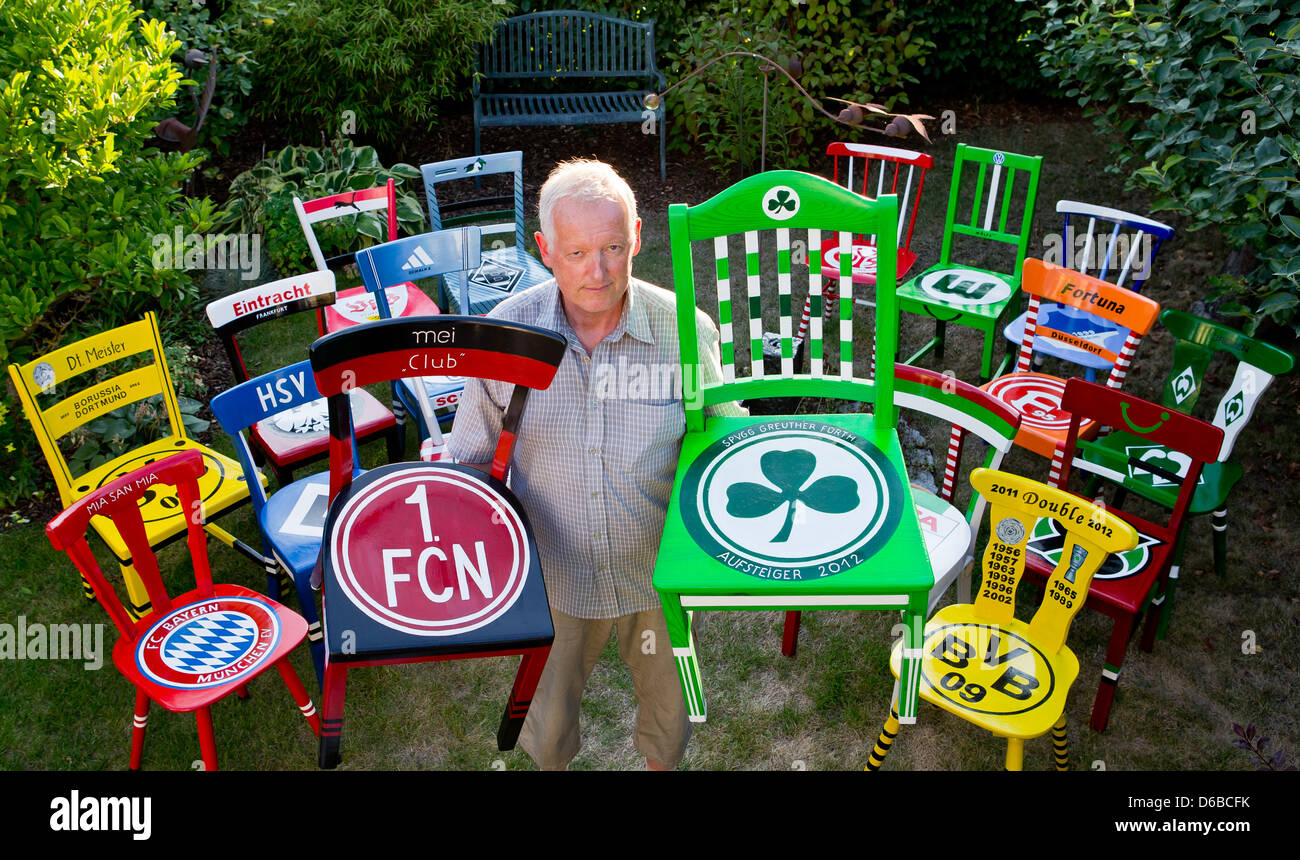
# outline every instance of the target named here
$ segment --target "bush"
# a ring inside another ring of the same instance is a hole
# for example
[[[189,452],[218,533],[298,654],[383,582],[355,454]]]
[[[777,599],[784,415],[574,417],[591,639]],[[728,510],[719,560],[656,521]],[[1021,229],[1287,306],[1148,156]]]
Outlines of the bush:
[[[976,95],[989,100],[1015,96],[1053,94],[1039,69],[1038,59],[1032,45],[1022,38],[1029,30],[1022,7],[1013,6],[1002,0],[907,0],[906,18],[917,20],[915,34],[934,43],[935,49],[929,53],[924,67],[916,73],[926,94],[946,98],[958,95]]]
[[[571,10],[597,13],[642,23],[654,20],[657,58],[661,61],[666,48],[673,45],[685,35],[690,19],[687,0],[609,0],[515,0],[519,14],[556,10]]]
[[[169,232],[182,218],[180,187],[201,160],[195,155],[145,153],[143,146],[151,138],[152,114],[175,94],[180,75],[169,58],[178,46],[158,22],[132,23],[138,15],[125,0],[10,0],[0,5],[0,152],[0,261],[0,364],[24,361],[58,343],[138,317],[148,306],[166,308],[194,300],[194,286],[186,273],[152,267],[151,235]],[[0,401],[0,447],[12,471],[0,488],[0,505],[8,505],[31,494],[47,481],[41,459],[16,399],[7,393]]]
[[[304,201],[350,190],[361,190],[386,183],[391,177],[397,186],[397,214],[399,226],[412,235],[419,232],[426,219],[420,199],[402,188],[405,181],[420,178],[418,168],[400,163],[384,169],[373,147],[354,147],[350,140],[342,139],[325,148],[301,146],[275,151],[231,182],[229,202],[215,220],[216,226],[233,227],[236,232],[263,234],[270,262],[282,276],[316,268],[291,199],[296,196]],[[358,248],[357,233],[379,243],[387,240],[386,213],[374,211],[334,219],[316,225],[316,237],[326,257]]]
[[[1089,109],[1099,127],[1119,137],[1114,152],[1120,165],[1141,162],[1129,175],[1129,186],[1151,188],[1159,195],[1152,209],[1187,215],[1192,231],[1214,225],[1259,263],[1243,276],[1220,277],[1215,295],[1227,298],[1219,312],[1244,316],[1250,333],[1268,316],[1300,333],[1300,218],[1295,214],[1300,206],[1300,138],[1295,124],[1300,92],[1294,84],[1300,71],[1300,20],[1282,14],[1293,4],[1263,0],[1239,0],[1150,3],[1052,0],[1031,14],[1043,72]]]
[[[272,26],[261,29],[251,44],[259,63],[258,114],[303,131],[299,139],[315,140],[318,132],[329,137],[355,132],[390,143],[401,143],[406,132],[425,130],[436,121],[439,101],[470,95],[469,79],[479,43],[489,38],[496,23],[504,19],[511,6],[491,0],[357,0],[345,4],[327,0],[298,0]]]

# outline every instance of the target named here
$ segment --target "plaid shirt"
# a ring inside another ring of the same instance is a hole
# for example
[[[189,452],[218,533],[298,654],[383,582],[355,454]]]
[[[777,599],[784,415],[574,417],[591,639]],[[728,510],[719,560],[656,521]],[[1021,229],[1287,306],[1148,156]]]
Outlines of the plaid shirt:
[[[529,393],[513,454],[509,483],[528,514],[536,539],[551,606],[578,618],[613,618],[661,607],[651,580],[685,428],[675,296],[664,290],[632,277],[619,325],[588,355],[566,319],[554,279],[504,300],[488,316],[548,328],[564,336],[569,346],[550,388]],[[468,378],[448,444],[449,453],[462,463],[490,463],[512,385]],[[698,310],[703,381],[720,381],[717,330],[708,317]],[[709,407],[710,414],[745,414],[735,403]]]

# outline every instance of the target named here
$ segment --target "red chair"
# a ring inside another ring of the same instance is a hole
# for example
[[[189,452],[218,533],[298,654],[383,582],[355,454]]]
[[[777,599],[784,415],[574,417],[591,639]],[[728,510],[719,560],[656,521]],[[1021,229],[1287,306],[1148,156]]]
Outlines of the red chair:
[[[122,634],[113,648],[113,663],[137,688],[130,768],[139,770],[150,703],[155,702],[170,711],[196,713],[204,770],[218,769],[210,705],[233,692],[245,697],[248,682],[274,665],[317,735],[321,727],[313,705],[287,656],[307,635],[307,625],[301,616],[252,590],[235,585],[213,584],[207,555],[198,479],[206,470],[201,452],[191,449],[133,471],[77,501],[48,524],[45,532],[55,548],[68,553]],[[196,588],[172,599],[166,591],[145,531],[140,505],[160,490],[160,485],[174,485],[184,511]],[[134,566],[148,593],[153,610],[135,622],[100,569],[84,535],[92,517],[102,516],[112,520],[131,552]]]
[[[479,317],[442,316],[383,320],[328,335],[311,346],[310,359],[319,392],[330,399],[330,502],[320,560],[311,584],[322,587],[325,649],[320,767],[331,768],[338,763],[347,672],[358,666],[511,655],[523,655],[497,736],[499,750],[513,749],[555,635],[535,543],[527,515],[504,481],[529,389],[548,387],[568,347],[561,336],[538,328]],[[514,385],[489,474],[447,461],[388,464],[354,478],[348,391],[353,387],[432,373],[448,372],[503,381]]]

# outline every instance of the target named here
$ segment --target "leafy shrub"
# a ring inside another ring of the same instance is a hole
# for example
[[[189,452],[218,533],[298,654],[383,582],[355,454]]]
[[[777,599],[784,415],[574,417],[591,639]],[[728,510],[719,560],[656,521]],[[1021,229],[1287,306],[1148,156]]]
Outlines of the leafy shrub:
[[[1024,15],[1025,9],[1000,0],[906,0],[907,19],[917,19],[916,34],[934,43],[935,49],[928,54],[924,68],[917,73],[922,89],[937,96],[974,95],[990,99],[1033,94],[1050,95],[1050,90],[1039,69],[1038,60],[1032,44],[1020,38],[1030,29]]]
[[[931,43],[913,35],[914,22],[906,22],[897,4],[876,0],[852,4],[835,0],[812,0],[794,6],[786,0],[720,0],[693,21],[668,56],[671,65],[670,86],[721,55],[735,51],[755,52],[795,69],[801,85],[815,98],[838,98],[883,104],[888,110],[908,100],[900,87],[917,79],[909,72],[922,64]],[[717,170],[747,173],[758,170],[762,142],[763,62],[747,57],[727,57],[669,94],[674,150],[687,151],[698,144]],[[768,82],[767,143],[769,164],[792,168],[808,167],[814,124],[827,122],[780,72],[772,72]],[[861,20],[877,21],[876,27],[862,27]]]
[[[654,20],[657,58],[662,58],[666,48],[674,44],[684,35],[691,20],[686,0],[585,0],[514,0],[519,14],[555,10],[573,10],[597,13],[642,23]]]
[[[403,162],[384,169],[373,147],[354,147],[349,139],[341,139],[324,148],[296,146],[272,153],[232,181],[227,206],[215,217],[216,226],[233,227],[236,232],[261,233],[272,265],[283,275],[315,268],[292,202],[293,197],[308,200],[350,190],[361,190],[386,183],[392,177],[397,185],[397,213],[399,228],[417,234],[426,219],[421,201],[402,186],[406,180],[419,179],[419,170]],[[387,240],[386,213],[374,211],[338,218],[314,226],[317,239],[326,257],[358,248],[357,233],[379,243]]]
[[[477,45],[491,36],[493,25],[505,18],[511,6],[491,0],[360,0],[343,4],[329,0],[298,0],[273,25],[259,30],[251,45],[259,63],[259,114],[304,129],[313,139],[317,132],[330,136],[349,131],[353,119],[358,133],[387,142],[402,142],[405,132],[426,130],[436,119],[439,101],[467,95]]]
[[[1052,0],[1030,16],[1043,70],[1090,111],[1099,127],[1117,135],[1117,163],[1142,162],[1129,176],[1129,186],[1151,188],[1159,195],[1152,209],[1187,215],[1192,231],[1215,225],[1259,264],[1243,276],[1221,276],[1215,295],[1227,297],[1219,312],[1244,316],[1250,333],[1268,316],[1300,332],[1300,218],[1296,214],[1300,201],[1300,141],[1295,118],[1300,105],[1300,21],[1283,13],[1294,4],[1269,0],[1240,0],[1149,3]]]

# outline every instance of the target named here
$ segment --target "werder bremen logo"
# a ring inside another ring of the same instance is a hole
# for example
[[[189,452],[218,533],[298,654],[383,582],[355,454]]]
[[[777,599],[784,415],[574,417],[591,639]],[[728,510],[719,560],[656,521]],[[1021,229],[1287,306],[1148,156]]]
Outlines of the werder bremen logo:
[[[1190,395],[1196,390],[1196,381],[1194,373],[1190,367],[1186,367],[1172,380],[1172,388],[1176,403],[1180,404]]]
[[[900,520],[905,492],[892,464],[872,443],[847,430],[815,421],[784,419],[744,427],[713,443],[696,458],[683,476],[679,501],[683,522],[692,539],[708,554],[738,572],[765,579],[804,580],[842,573],[865,563],[893,536]]]
[[[1224,411],[1225,419],[1225,427],[1230,426],[1244,415],[1245,409],[1244,392],[1239,389],[1233,397],[1226,402]]]

